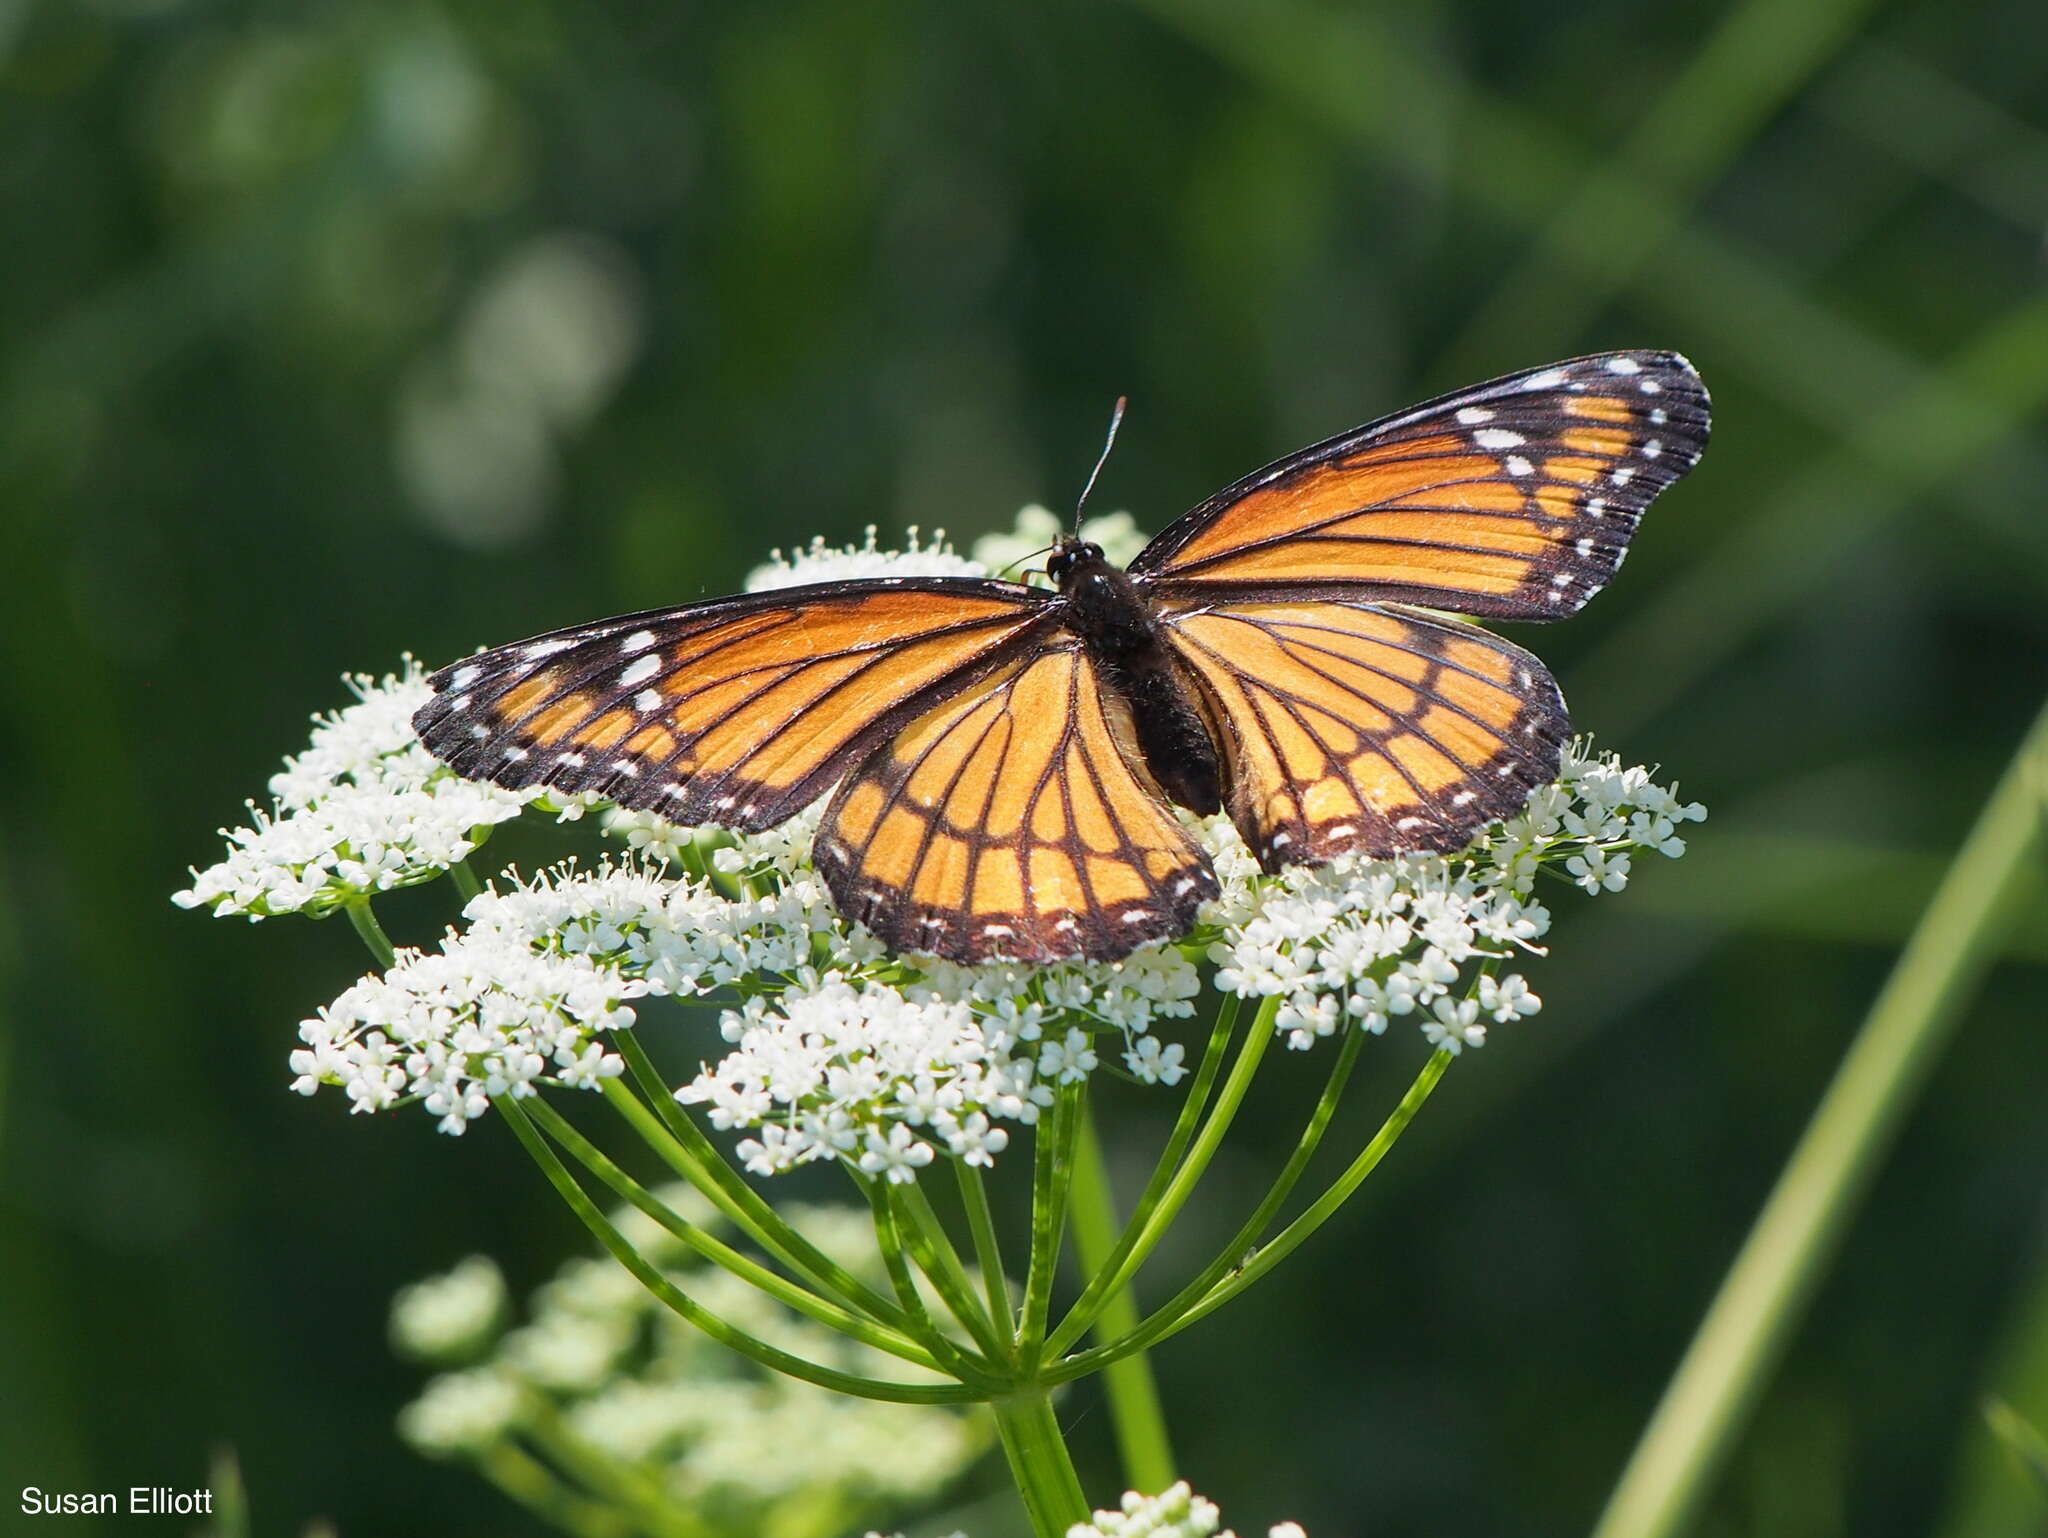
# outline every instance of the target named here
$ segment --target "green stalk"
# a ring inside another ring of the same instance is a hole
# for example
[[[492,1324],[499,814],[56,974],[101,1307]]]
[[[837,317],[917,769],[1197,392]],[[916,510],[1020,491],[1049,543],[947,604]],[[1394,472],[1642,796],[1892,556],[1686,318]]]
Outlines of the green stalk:
[[[933,1371],[942,1370],[928,1351],[905,1336],[800,1287],[684,1219],[642,1186],[585,1138],[546,1101],[536,1095],[523,1107],[559,1145],[621,1197],[701,1256],[717,1264],[779,1302],[828,1327],[875,1348]]]
[[[344,906],[352,925],[381,968],[390,969],[395,959],[395,947],[377,920],[367,896],[358,896],[347,901]]]
[[[456,889],[464,904],[482,894],[483,888],[474,870],[466,858],[456,862],[448,870]]]
[[[999,1437],[1037,1538],[1064,1538],[1071,1526],[1088,1521],[1091,1514],[1046,1391],[1034,1385],[992,1402]]]
[[[1366,1033],[1354,1027],[1348,1029],[1323,1091],[1293,1151],[1263,1200],[1221,1249],[1217,1257],[1162,1306],[1148,1322],[1148,1329],[1163,1331],[1165,1324],[1202,1302],[1220,1283],[1245,1268],[1247,1257],[1293,1191],[1323,1138],[1362,1047]],[[1138,1325],[1133,1302],[1127,1322],[1120,1326],[1108,1323],[1105,1310],[1105,1327],[1097,1332],[1100,1339],[1109,1340],[1128,1333]],[[1117,1296],[1130,1299],[1128,1288]],[[1133,1488],[1152,1489],[1149,1484]]]
[[[906,1322],[897,1306],[809,1243],[729,1166],[693,1121],[675,1104],[633,1030],[612,1036],[648,1101],[644,1101],[617,1079],[603,1080],[602,1093],[671,1168],[701,1191],[732,1222],[769,1253],[814,1284],[835,1294],[847,1305],[902,1331]]]
[[[977,1262],[982,1270],[990,1317],[999,1333],[1013,1338],[1015,1329],[1010,1292],[997,1231],[980,1170],[963,1159],[954,1159],[953,1164],[976,1250]]]
[[[1161,1239],[1201,1177],[1237,1113],[1274,1032],[1272,1024],[1282,1001],[1276,995],[1264,1001],[1240,1047],[1230,1074],[1192,1147],[1115,1271],[1098,1291],[1095,1308],[1129,1283]],[[1048,1355],[1056,1358],[1068,1350],[1092,1322],[1092,1313],[1084,1313],[1077,1303],[1048,1344]]]
[[[670,1498],[657,1479],[647,1471],[619,1461],[587,1443],[570,1429],[551,1400],[537,1393],[529,1394],[524,1421],[525,1432],[548,1458],[611,1506],[631,1513],[636,1528],[651,1538],[710,1538],[709,1531],[701,1521]]]
[[[1127,1488],[1153,1493],[1167,1489],[1176,1479],[1175,1462],[1157,1387],[1147,1356],[1135,1352],[1104,1369],[1105,1391]],[[1114,1196],[1093,1114],[1084,1107],[1077,1140],[1072,1202],[1076,1253],[1083,1272],[1100,1274],[1114,1251],[1118,1228]],[[1104,1302],[1097,1317],[1097,1330],[1108,1339],[1134,1331],[1141,1320],[1133,1288],[1126,1286]]]
[[[1670,1538],[1686,1529],[1759,1396],[1898,1127],[1994,956],[2044,843],[2043,811],[2048,792],[2048,710],[2043,711],[1989,798],[1877,998],[1703,1319],[1601,1516],[1594,1538]]]
[[[992,1365],[968,1354],[933,1321],[920,1294],[906,1252],[907,1246],[886,1179],[855,1176],[871,1207],[878,1244],[885,1267],[917,1339],[932,1351],[947,1374],[987,1392],[1004,1386]]]
[[[545,1523],[577,1538],[631,1538],[636,1526],[615,1509],[573,1492],[552,1470],[514,1442],[498,1442],[478,1451],[471,1462],[482,1476],[510,1500],[537,1516]]]
[[[1193,1079],[1167,1143],[1114,1248],[1097,1265],[1078,1299],[1055,1333],[1048,1353],[1055,1357],[1064,1353],[1091,1325],[1111,1284],[1142,1237],[1199,1125],[1233,1030],[1241,1001],[1234,995],[1226,995],[1221,1002],[1204,1056]]]
[[[1017,1340],[1017,1357],[1025,1374],[1035,1374],[1043,1355],[1051,1293],[1065,1229],[1075,1139],[1085,1081],[1061,1086],[1051,1114],[1037,1128],[1032,1211],[1032,1241]]]
[[[834,1391],[887,1402],[928,1404],[973,1402],[985,1396],[959,1384],[906,1384],[862,1377],[821,1366],[762,1342],[699,1305],[647,1260],[611,1225],[554,1154],[515,1097],[506,1094],[494,1102],[510,1127],[567,1204],[607,1251],[668,1307],[710,1336],[763,1366]]]
[[[1105,1368],[1131,1354],[1146,1349],[1188,1327],[1262,1277],[1332,1217],[1393,1146],[1441,1078],[1452,1056],[1441,1049],[1430,1057],[1399,1104],[1353,1162],[1312,1205],[1242,1265],[1229,1272],[1197,1302],[1176,1314],[1178,1299],[1156,1312],[1134,1331],[1113,1342],[1064,1358],[1043,1376],[1048,1384],[1065,1382]]]
[[[993,1365],[1006,1357],[1011,1343],[1000,1336],[993,1321],[976,1297],[972,1281],[940,1219],[919,1184],[915,1181],[891,1188],[886,1194],[907,1224],[901,1225],[912,1256],[957,1320],[971,1333]]]

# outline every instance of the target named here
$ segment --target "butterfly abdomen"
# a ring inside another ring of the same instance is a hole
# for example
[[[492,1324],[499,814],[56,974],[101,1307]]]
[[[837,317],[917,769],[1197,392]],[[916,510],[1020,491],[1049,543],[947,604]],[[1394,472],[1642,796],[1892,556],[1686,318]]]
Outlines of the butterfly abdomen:
[[[1074,558],[1061,570],[1061,588],[1069,602],[1066,622],[1087,646],[1108,681],[1130,709],[1138,749],[1152,777],[1172,800],[1203,816],[1221,810],[1221,778],[1212,734],[1194,704],[1192,692],[1145,598],[1129,577],[1096,554]]]

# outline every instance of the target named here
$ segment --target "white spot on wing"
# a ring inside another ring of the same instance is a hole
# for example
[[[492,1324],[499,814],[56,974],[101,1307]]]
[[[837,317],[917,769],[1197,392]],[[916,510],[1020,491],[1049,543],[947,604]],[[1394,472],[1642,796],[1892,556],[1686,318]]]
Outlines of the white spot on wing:
[[[1526,477],[1533,473],[1534,467],[1531,461],[1525,457],[1517,455],[1508,455],[1503,462],[1509,476]]]
[[[1473,433],[1473,441],[1483,449],[1496,450],[1520,447],[1526,440],[1522,434],[1506,429],[1485,428]]]
[[[1636,360],[1626,357],[1616,357],[1607,360],[1605,367],[1608,372],[1618,375],[1632,375],[1641,372],[1641,366]]]
[[[1488,408],[1471,406],[1462,408],[1456,414],[1456,418],[1459,423],[1469,426],[1479,425],[1492,420],[1496,413]]]
[[[620,644],[620,648],[623,653],[630,655],[643,651],[654,644],[657,638],[652,630],[643,629],[626,636]]]
[[[657,690],[647,689],[639,692],[634,699],[635,708],[644,713],[659,709],[663,703],[663,697]]]
[[[657,655],[646,655],[637,659],[621,672],[618,679],[619,687],[631,688],[648,680],[661,670],[661,658]]]
[[[1523,388],[1530,390],[1552,389],[1564,384],[1566,377],[1565,371],[1561,369],[1549,369],[1529,377],[1524,383]]]
[[[466,689],[481,676],[481,667],[469,665],[457,669],[450,679],[451,688]]]

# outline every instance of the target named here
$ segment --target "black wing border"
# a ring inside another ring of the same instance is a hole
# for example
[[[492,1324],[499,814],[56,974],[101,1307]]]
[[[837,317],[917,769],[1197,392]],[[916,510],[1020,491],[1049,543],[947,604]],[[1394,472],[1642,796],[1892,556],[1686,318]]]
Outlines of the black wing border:
[[[1428,417],[1528,393],[1530,381],[1549,373],[1604,367],[1610,360],[1629,359],[1644,368],[1672,369],[1686,377],[1698,392],[1697,404],[1687,401],[1685,425],[1697,431],[1699,451],[1704,452],[1711,430],[1711,399],[1696,369],[1685,355],[1669,349],[1622,349],[1576,356],[1508,373],[1476,385],[1450,391],[1383,416],[1280,457],[1212,494],[1156,535],[1126,568],[1132,579],[1162,587],[1180,580],[1154,571],[1241,499],[1288,475],[1365,448],[1375,440]]]

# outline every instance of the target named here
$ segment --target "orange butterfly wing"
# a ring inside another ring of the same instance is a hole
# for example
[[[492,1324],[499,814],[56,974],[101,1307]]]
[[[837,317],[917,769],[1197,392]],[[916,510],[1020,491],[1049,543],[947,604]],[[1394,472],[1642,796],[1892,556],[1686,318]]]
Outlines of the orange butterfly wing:
[[[654,810],[672,822],[757,830],[779,824],[828,789],[859,757],[960,683],[1019,649],[1048,624],[1046,593],[1012,584],[958,577],[837,583],[775,591],[637,615],[557,632],[478,654],[430,675],[436,694],[413,718],[428,749],[467,776],[513,787],[538,785],[603,794],[623,806]]]
[[[1200,904],[1219,893],[1209,862],[1141,765],[1127,710],[1075,636],[1067,634],[996,668],[934,706],[847,778],[827,808],[816,839],[815,860],[841,911],[863,922],[894,949],[939,954],[970,965],[996,958],[1039,963],[1075,958],[1114,959],[1149,941],[1186,933]]]
[[[1227,810],[1264,868],[1319,863],[1339,855],[1456,850],[1484,823],[1519,810],[1532,788],[1554,777],[1568,724],[1556,685],[1539,660],[1477,626],[1393,607],[1330,601],[1216,603],[1165,614],[1167,633],[1219,723]]]
[[[1158,591],[1241,592],[1344,588],[1344,596],[1415,603],[1491,618],[1549,620],[1579,609],[1619,567],[1643,509],[1697,461],[1708,437],[1709,399],[1692,365],[1675,353],[1642,351],[1596,355],[1510,375],[1380,420],[1285,458],[1215,495],[1163,532],[1133,561],[1130,573]]]

